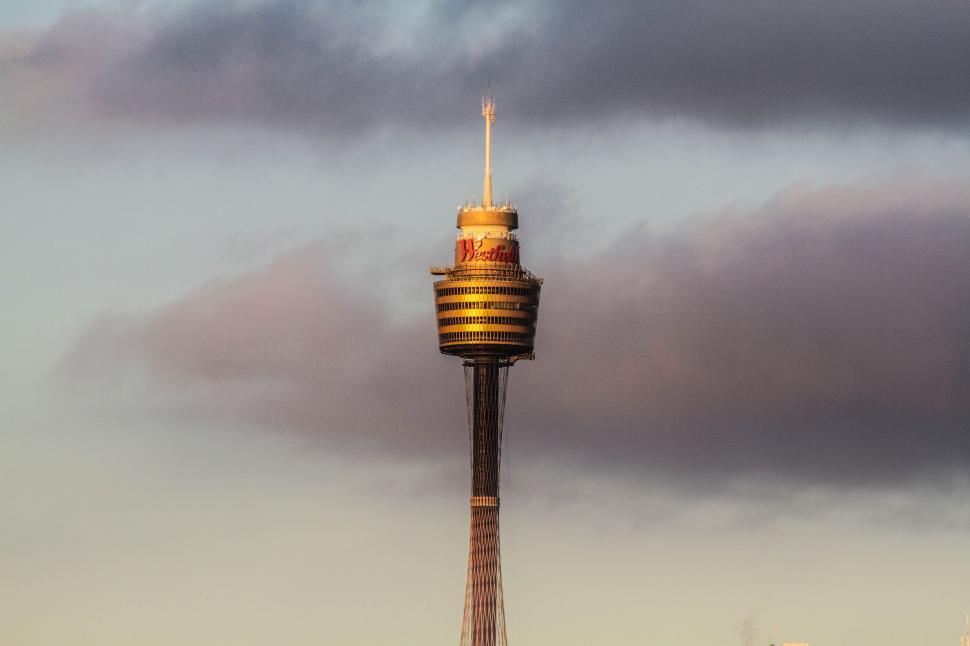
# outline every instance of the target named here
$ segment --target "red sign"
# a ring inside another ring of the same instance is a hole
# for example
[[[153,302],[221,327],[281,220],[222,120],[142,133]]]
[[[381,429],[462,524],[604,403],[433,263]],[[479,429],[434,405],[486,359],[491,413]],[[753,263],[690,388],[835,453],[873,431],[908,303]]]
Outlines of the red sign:
[[[465,238],[457,241],[456,250],[456,263],[479,262],[494,262],[519,263],[519,247],[517,242],[502,238],[489,238],[477,239]]]

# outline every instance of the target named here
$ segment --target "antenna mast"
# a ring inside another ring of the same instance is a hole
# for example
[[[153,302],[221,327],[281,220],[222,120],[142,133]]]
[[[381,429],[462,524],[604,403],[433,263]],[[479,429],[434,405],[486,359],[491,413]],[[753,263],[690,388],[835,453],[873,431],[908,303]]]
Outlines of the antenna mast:
[[[482,98],[482,115],[485,120],[485,170],[482,203],[482,207],[489,208],[492,206],[492,187],[490,157],[491,126],[494,121],[494,97],[487,96]]]

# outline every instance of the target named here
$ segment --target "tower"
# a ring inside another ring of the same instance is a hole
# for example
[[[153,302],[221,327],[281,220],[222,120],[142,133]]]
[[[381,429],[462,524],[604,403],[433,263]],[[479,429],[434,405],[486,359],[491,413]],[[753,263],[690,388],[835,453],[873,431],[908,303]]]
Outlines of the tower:
[[[439,348],[442,353],[463,358],[470,444],[471,478],[469,556],[460,646],[507,646],[502,586],[499,531],[499,492],[500,454],[508,368],[521,358],[534,359],[533,351],[541,281],[521,266],[517,236],[518,212],[509,202],[493,205],[491,178],[491,130],[494,119],[494,99],[487,97],[482,99],[482,115],[485,121],[485,167],[482,200],[480,204],[466,204],[458,208],[454,267],[432,268],[432,274],[445,277],[434,283]]]

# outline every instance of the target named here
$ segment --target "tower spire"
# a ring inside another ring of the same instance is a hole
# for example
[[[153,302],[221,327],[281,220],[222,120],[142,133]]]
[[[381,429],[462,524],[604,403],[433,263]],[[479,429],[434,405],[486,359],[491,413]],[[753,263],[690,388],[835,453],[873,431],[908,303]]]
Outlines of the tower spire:
[[[485,164],[482,206],[488,208],[492,206],[492,187],[490,158],[491,126],[494,121],[494,97],[486,96],[482,100],[482,115],[485,121]]]

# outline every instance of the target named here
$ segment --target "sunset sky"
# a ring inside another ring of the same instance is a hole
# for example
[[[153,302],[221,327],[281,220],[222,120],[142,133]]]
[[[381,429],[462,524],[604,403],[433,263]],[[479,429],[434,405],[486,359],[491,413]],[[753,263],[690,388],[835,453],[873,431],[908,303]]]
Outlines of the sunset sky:
[[[957,644],[970,601],[970,5],[964,0],[655,0],[650,2],[120,1],[4,0],[0,16],[0,643],[21,646],[421,645],[458,643],[467,556],[467,438],[461,363],[438,354],[429,266],[451,261],[456,206],[480,193],[483,144],[480,97],[490,86],[497,103],[492,159],[496,195],[519,206],[523,264],[544,278],[535,360],[511,370],[503,452],[503,572],[509,639],[514,646],[754,646],[801,640],[816,646]]]

